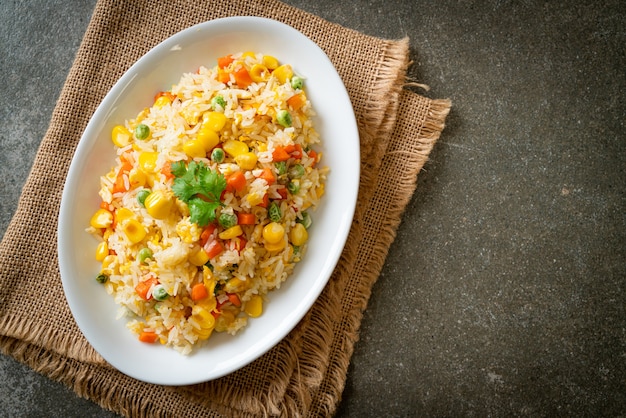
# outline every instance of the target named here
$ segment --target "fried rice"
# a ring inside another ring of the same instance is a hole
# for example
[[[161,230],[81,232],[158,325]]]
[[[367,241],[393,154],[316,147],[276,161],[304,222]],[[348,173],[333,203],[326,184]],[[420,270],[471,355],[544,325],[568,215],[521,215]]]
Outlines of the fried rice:
[[[185,74],[169,89],[158,93],[149,107],[112,128],[111,137],[116,150],[116,158],[112,169],[100,178],[100,208],[96,210],[87,229],[98,241],[95,257],[102,266],[97,278],[119,306],[117,317],[127,320],[127,326],[142,342],[164,344],[186,355],[217,331],[235,334],[262,313],[268,292],[281,286],[305,254],[312,221],[311,213],[323,196],[328,169],[321,165],[321,142],[313,123],[314,111],[306,95],[305,80],[288,64],[280,64],[276,58],[262,53],[236,53],[219,58],[216,65]]]

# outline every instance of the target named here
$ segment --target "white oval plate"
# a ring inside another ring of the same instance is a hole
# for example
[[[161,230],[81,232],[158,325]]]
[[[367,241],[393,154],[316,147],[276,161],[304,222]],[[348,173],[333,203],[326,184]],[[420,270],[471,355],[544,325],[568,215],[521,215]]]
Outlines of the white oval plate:
[[[234,17],[210,21],[188,28],[161,43],[136,62],[111,89],[95,112],[78,145],[70,167],[62,197],[58,227],[59,266],[64,290],[72,314],[85,337],[105,360],[120,371],[134,378],[151,383],[167,385],[183,385],[212,380],[237,370],[261,356],[286,336],[308,311],[323,289],[336,265],[347,239],[356,203],[360,171],[359,138],[353,109],[344,85],[328,57],[315,43],[291,27],[273,20],[253,17]],[[126,319],[115,320],[118,307],[95,279],[100,267],[93,257],[97,243],[85,230],[93,213],[99,206],[99,177],[108,171],[114,162],[115,152],[109,136],[112,127],[151,105],[155,94],[177,82],[183,73],[195,71],[200,65],[212,67],[218,57],[231,53],[248,50],[273,55],[283,63],[291,63],[296,72],[305,78],[307,95],[317,113],[315,123],[322,140],[323,164],[331,167],[322,204],[313,214],[314,221],[306,255],[280,289],[269,293],[262,317],[249,320],[247,327],[234,336],[215,332],[205,345],[186,356],[159,344],[142,344],[134,334],[125,327]]]

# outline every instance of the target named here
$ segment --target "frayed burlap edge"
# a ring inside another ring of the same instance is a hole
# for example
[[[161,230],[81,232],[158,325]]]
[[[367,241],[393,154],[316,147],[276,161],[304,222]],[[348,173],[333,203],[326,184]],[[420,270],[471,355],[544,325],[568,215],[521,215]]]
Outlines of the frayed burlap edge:
[[[73,339],[71,335],[58,328],[52,327],[47,328],[32,326],[21,318],[18,318],[13,315],[7,315],[2,322],[2,326],[12,330],[13,335],[18,336],[25,343],[44,348],[42,342],[51,341],[61,341],[57,349],[69,358],[88,363],[103,365],[109,365],[93,348],[84,337],[78,340]]]

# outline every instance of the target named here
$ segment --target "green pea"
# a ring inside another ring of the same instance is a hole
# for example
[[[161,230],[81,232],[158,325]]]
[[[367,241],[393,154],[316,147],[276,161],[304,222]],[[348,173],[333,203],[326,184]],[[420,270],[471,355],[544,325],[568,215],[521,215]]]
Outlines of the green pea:
[[[237,223],[237,216],[233,214],[225,213],[221,213],[218,219],[219,224],[224,228],[227,229],[236,225]]]
[[[149,248],[145,247],[138,251],[137,256],[138,259],[140,263],[145,264],[147,259],[152,259],[153,255],[152,251]]]
[[[223,162],[225,157],[225,154],[222,148],[214,148],[211,154],[211,160],[218,164]]]
[[[223,97],[224,96],[218,95],[214,97],[213,97],[211,101],[211,105],[213,109],[213,110],[217,111],[220,110],[224,110],[226,106],[226,102]]]
[[[145,207],[145,201],[147,197],[151,192],[150,190],[146,189],[141,189],[137,194],[137,199],[139,203],[142,207]]]
[[[282,110],[278,112],[276,116],[278,123],[284,127],[290,127],[292,124],[292,119],[290,113],[286,110]]]
[[[302,177],[305,173],[304,165],[300,164],[296,164],[290,168],[288,174],[290,178],[295,179]]]
[[[268,210],[268,214],[271,221],[275,222],[279,222],[282,218],[282,214],[279,206],[275,201],[271,202],[269,207]]]
[[[275,165],[277,169],[278,173],[279,176],[284,175],[287,171],[287,166],[285,161],[279,161],[281,162],[276,162]]]
[[[135,132],[135,137],[139,140],[143,140],[147,139],[150,135],[150,129],[147,125],[143,124],[139,124],[135,129],[134,134]]]
[[[300,188],[299,182],[295,181],[292,181],[288,183],[287,186],[288,191],[292,194],[296,194],[299,192]]]
[[[296,90],[298,89],[302,89],[304,82],[304,81],[301,77],[297,76],[293,76],[291,79],[291,84],[292,88]]]
[[[96,277],[96,281],[99,283],[103,284],[107,282],[109,278],[109,276],[104,274],[100,274]]]
[[[168,293],[163,285],[159,284],[154,287],[152,291],[152,295],[156,301],[163,301],[169,297]]]
[[[309,213],[305,211],[301,213],[302,217],[303,218],[297,218],[295,222],[300,223],[307,229],[312,225],[312,219]]]

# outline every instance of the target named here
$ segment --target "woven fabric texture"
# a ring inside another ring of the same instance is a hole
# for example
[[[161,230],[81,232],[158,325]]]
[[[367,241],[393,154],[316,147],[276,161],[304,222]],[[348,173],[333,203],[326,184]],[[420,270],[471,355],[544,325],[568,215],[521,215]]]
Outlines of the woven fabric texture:
[[[71,387],[78,394],[125,416],[332,416],[340,400],[362,315],[404,210],[415,189],[417,176],[442,130],[451,102],[429,99],[404,89],[408,58],[408,40],[384,40],[360,34],[274,0],[220,1],[207,4],[182,0],[168,2],[99,0],[51,119],[15,213],[0,246],[0,349],[36,370]],[[330,58],[346,86],[355,111],[360,134],[362,170],[357,208],[346,247],[328,285],[307,315],[289,335],[266,354],[243,369],[214,381],[183,387],[156,386],[135,380],[109,366],[82,336],[65,301],[58,266],[55,227],[50,223],[58,214],[65,178],[76,146],[93,112],[111,87],[136,60],[161,41],[187,27],[210,19],[240,15],[269,17],[291,25],[316,42]]]

